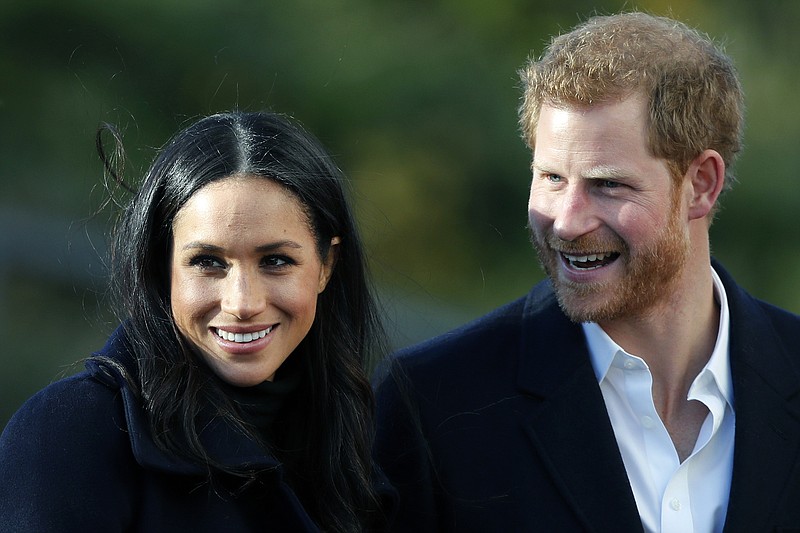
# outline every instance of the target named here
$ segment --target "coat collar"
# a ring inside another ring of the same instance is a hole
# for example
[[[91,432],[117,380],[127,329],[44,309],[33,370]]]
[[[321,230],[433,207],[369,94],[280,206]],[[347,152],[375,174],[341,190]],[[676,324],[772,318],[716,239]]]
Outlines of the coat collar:
[[[102,350],[93,354],[113,363],[104,362],[95,358],[87,360],[86,368],[94,378],[111,388],[118,390],[124,411],[132,450],[136,460],[142,467],[172,473],[188,475],[207,475],[209,471],[203,466],[165,452],[156,445],[151,436],[144,407],[124,375],[136,376],[136,367],[123,324],[111,336]],[[217,463],[232,469],[265,470],[278,470],[279,462],[273,457],[267,454],[259,443],[235,428],[223,419],[216,417],[207,417],[199,436],[210,456]]]
[[[604,403],[590,360],[587,346],[580,326],[571,322],[559,308],[548,280],[534,288],[527,298],[522,323],[517,387],[537,400],[526,423],[526,429],[534,446],[545,461],[556,483],[575,512],[583,521],[587,531],[636,531],[642,529],[640,518]]]

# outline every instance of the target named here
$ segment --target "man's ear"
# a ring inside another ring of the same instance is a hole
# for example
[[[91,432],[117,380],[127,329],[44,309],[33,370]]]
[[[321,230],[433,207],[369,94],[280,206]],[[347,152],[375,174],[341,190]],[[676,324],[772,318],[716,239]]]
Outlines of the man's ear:
[[[320,275],[318,290],[318,294],[323,292],[327,285],[331,277],[337,262],[339,253],[339,246],[341,242],[341,237],[336,236],[331,239],[331,243],[327,255],[323,260]]]
[[[704,151],[692,161],[686,174],[691,186],[691,197],[688,214],[690,220],[702,218],[710,214],[724,186],[725,180],[725,164],[720,154],[714,150],[709,149]]]

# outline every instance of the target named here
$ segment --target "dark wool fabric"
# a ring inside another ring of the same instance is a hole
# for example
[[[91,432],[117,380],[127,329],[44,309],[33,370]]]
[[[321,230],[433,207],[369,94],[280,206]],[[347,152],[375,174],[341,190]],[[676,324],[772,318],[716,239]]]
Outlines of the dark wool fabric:
[[[389,374],[378,389],[378,434],[376,454],[383,469],[400,494],[400,507],[395,525],[397,531],[432,532],[635,532],[643,529],[580,325],[571,323],[560,310],[549,282],[542,282],[525,297],[459,329],[400,353],[394,361],[401,371]],[[732,482],[725,532],[800,531],[800,318],[747,295],[716,262],[714,266],[725,286],[730,306],[730,354],[736,414],[735,441]]]

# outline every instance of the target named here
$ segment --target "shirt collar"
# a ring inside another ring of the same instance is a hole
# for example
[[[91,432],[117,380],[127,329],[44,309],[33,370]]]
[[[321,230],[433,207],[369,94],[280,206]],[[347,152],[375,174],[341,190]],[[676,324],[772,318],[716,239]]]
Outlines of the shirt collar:
[[[698,375],[690,389],[690,396],[694,394],[701,383],[710,381],[704,376],[711,376],[715,382],[720,393],[733,408],[733,391],[728,350],[729,342],[729,308],[725,288],[716,272],[710,266],[714,289],[714,296],[720,306],[720,313],[719,326],[716,341],[710,359]],[[586,338],[591,361],[598,382],[602,382],[606,377],[618,354],[630,356],[616,343],[611,339],[599,325],[593,322],[583,322],[582,327]]]

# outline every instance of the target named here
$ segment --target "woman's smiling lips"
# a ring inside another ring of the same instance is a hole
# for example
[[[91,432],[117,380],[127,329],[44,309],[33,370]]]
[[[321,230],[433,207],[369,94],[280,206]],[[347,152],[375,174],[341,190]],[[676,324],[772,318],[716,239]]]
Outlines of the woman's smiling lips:
[[[213,327],[211,329],[219,345],[226,351],[231,353],[240,354],[249,353],[263,349],[270,341],[272,337],[269,335],[278,325],[277,323],[267,327],[249,328],[245,329],[238,327],[225,328]]]

